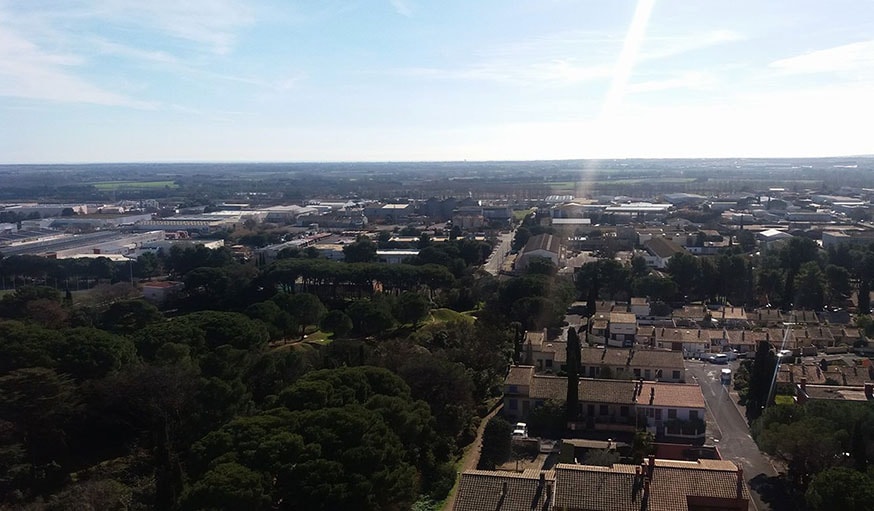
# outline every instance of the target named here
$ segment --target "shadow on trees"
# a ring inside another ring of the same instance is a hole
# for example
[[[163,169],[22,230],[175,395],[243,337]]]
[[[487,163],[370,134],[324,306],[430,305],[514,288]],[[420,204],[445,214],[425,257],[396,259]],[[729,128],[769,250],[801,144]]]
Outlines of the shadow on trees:
[[[805,509],[804,500],[803,495],[799,495],[793,490],[791,482],[783,476],[769,476],[761,473],[749,481],[749,487],[758,494],[763,502],[767,503],[772,511],[792,511]]]

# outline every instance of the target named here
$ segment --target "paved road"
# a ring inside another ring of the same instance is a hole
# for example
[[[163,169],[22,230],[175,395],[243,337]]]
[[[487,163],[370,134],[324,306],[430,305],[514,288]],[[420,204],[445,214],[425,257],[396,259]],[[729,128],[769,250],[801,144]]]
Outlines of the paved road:
[[[507,254],[511,249],[512,242],[515,230],[507,233],[503,233],[499,239],[499,241],[491,255],[483,266],[483,269],[489,273],[496,276],[499,272]]]
[[[707,406],[708,439],[717,445],[723,458],[734,461],[744,470],[744,475],[748,483],[753,479],[760,476],[770,477],[778,475],[768,458],[761,453],[751,436],[745,419],[729,395],[728,388],[720,383],[720,372],[726,365],[706,364],[700,361],[686,360],[687,382],[697,382],[701,387]],[[754,507],[761,511],[770,509],[753,490]],[[736,369],[737,363],[732,363],[732,369]]]

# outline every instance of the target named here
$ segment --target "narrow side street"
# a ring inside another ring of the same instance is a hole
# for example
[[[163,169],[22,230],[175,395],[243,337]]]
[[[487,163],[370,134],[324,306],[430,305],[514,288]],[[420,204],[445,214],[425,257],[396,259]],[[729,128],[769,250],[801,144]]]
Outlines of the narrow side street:
[[[744,470],[745,478],[750,486],[755,508],[760,511],[772,509],[762,499],[756,488],[761,486],[760,481],[767,478],[777,476],[777,472],[768,457],[761,453],[751,436],[746,420],[730,394],[729,387],[720,383],[720,371],[727,366],[710,364],[695,360],[686,360],[687,382],[699,384],[706,401],[707,413],[708,440],[718,447],[723,459],[734,461]],[[730,367],[736,369],[737,364],[733,363]]]

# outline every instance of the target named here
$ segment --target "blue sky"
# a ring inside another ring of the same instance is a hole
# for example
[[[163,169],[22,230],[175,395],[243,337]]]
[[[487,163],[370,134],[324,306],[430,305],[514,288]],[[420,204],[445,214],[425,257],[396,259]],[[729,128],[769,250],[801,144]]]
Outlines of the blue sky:
[[[473,160],[656,157],[807,156],[874,154],[874,2],[835,0],[636,1],[506,0],[0,0],[0,162],[201,161],[332,161]]]

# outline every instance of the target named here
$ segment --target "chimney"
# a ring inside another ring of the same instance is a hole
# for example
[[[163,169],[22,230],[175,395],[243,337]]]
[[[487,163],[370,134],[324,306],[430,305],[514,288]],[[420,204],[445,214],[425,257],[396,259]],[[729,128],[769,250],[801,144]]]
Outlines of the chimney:
[[[802,392],[806,393],[806,389],[807,379],[806,377],[802,377],[800,380],[800,388],[802,391]]]
[[[652,405],[654,401],[655,387],[651,387],[650,398],[650,402],[649,400],[650,405]]]
[[[866,382],[864,386],[866,399],[870,400],[874,398],[874,383]]]
[[[648,458],[648,471],[647,478],[648,480],[652,478],[653,473],[655,466],[655,456],[651,454]]]
[[[737,481],[736,485],[737,493],[737,499],[743,499],[743,487],[744,483],[743,470],[740,466],[738,466],[737,473]]]

